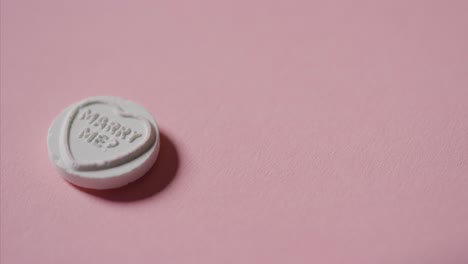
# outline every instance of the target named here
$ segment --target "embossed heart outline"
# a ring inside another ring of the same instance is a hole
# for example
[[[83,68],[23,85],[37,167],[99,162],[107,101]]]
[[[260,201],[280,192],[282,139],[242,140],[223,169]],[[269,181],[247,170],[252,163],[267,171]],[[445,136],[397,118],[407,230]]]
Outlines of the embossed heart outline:
[[[60,148],[64,162],[71,168],[77,171],[87,171],[107,169],[118,166],[134,159],[140,156],[152,146],[155,140],[156,136],[154,127],[146,118],[128,113],[124,109],[114,102],[100,99],[93,100],[87,100],[79,103],[70,110],[66,117],[62,127]],[[95,104],[104,104],[113,108],[115,114],[120,117],[136,119],[141,121],[145,130],[143,139],[135,148],[109,159],[94,161],[77,161],[73,156],[71,151],[69,142],[71,127],[79,111],[83,108]]]

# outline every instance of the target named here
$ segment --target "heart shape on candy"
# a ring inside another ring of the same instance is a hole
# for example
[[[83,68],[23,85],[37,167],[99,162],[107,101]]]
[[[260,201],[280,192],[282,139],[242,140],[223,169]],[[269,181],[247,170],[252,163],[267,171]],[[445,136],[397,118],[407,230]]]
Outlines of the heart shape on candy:
[[[66,116],[60,134],[60,151],[64,162],[72,169],[76,171],[91,171],[107,169],[121,165],[130,161],[140,156],[148,150],[154,143],[156,139],[155,129],[149,120],[144,117],[135,115],[127,112],[120,106],[110,100],[100,99],[93,99],[84,101],[72,107]],[[142,132],[136,130],[135,126],[142,128]]]

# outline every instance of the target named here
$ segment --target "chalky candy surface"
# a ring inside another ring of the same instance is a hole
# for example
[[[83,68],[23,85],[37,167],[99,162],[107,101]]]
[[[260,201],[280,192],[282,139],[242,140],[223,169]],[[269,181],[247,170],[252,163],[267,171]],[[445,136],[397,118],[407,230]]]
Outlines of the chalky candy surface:
[[[157,157],[159,149],[159,134],[157,125],[150,113],[140,106],[130,101],[114,97],[91,97],[68,107],[56,118],[50,127],[47,140],[50,159],[64,178],[74,184],[82,187],[94,189],[107,189],[120,187],[134,181],[145,174],[150,169]]]

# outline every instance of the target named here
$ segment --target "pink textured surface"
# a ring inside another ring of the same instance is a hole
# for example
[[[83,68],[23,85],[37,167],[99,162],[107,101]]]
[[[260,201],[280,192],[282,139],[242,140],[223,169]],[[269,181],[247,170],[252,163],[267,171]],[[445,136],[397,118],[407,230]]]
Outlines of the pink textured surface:
[[[227,1],[65,1],[1,0],[1,263],[376,263],[468,263],[468,1],[265,1],[261,0]],[[54,170],[47,157],[46,134],[50,122],[66,105],[92,95],[112,95],[125,97],[141,103],[155,115],[164,133],[161,156],[155,168],[142,180],[124,189],[100,193],[80,190],[64,182]]]

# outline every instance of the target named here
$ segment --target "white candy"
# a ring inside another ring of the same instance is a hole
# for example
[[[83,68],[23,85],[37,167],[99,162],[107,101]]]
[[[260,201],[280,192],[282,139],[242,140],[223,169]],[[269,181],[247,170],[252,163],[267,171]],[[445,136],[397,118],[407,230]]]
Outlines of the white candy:
[[[92,97],[70,106],[61,113],[50,126],[47,140],[50,159],[64,178],[74,184],[82,187],[94,189],[107,189],[120,187],[134,181],[144,175],[153,166],[159,151],[160,141],[158,127],[151,114],[142,107],[132,102],[114,97]]]

